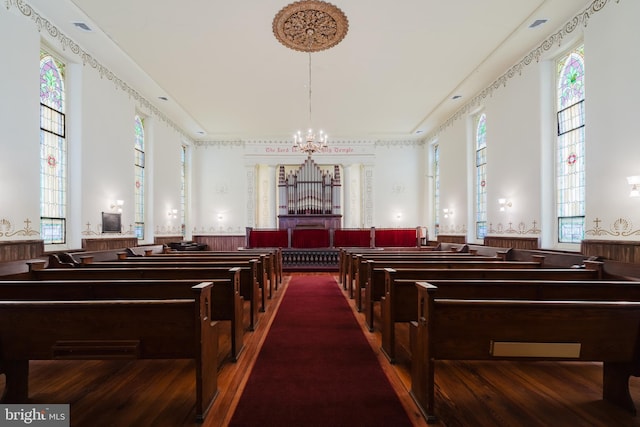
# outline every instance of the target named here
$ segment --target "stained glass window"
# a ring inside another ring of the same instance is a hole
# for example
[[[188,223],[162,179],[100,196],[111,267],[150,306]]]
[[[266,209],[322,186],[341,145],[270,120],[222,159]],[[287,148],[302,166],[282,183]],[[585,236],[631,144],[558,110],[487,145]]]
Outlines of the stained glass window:
[[[475,137],[476,143],[476,206],[476,237],[483,240],[487,232],[487,204],[486,181],[486,127],[486,115],[483,113],[476,118],[476,133]]]
[[[134,119],[135,151],[135,188],[134,192],[135,204],[135,225],[134,229],[137,239],[144,239],[144,216],[145,206],[144,202],[145,154],[144,150],[145,140],[143,121],[140,116],[136,115]]]
[[[585,202],[585,86],[584,47],[580,46],[559,60],[557,64],[557,134],[556,161],[556,197],[558,224],[558,242],[563,243],[580,243],[584,236]]]
[[[40,208],[41,235],[45,244],[62,244],[66,243],[67,177],[67,152],[64,77],[65,65],[46,52],[42,51],[40,57],[40,173],[41,187]]]
[[[437,236],[439,232],[439,221],[440,217],[439,213],[440,199],[440,178],[439,149],[439,145],[435,144],[433,147],[433,164],[434,186],[434,197],[433,195],[434,203],[434,219],[435,227],[434,234]]]
[[[183,145],[181,148],[181,187],[180,200],[181,222],[181,233],[183,237],[185,236],[186,218],[186,153],[187,147]]]

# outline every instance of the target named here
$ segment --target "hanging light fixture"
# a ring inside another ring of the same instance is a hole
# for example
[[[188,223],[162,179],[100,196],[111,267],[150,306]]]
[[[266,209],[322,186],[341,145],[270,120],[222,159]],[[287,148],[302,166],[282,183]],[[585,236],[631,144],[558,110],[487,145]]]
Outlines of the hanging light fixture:
[[[313,129],[312,122],[312,88],[311,84],[312,80],[311,51],[308,51],[308,71],[309,75],[308,84],[308,112],[309,128],[304,136],[301,131],[298,131],[293,135],[294,141],[293,148],[307,153],[309,157],[315,152],[323,149],[327,147],[328,136],[324,131],[320,130],[316,133]],[[307,32],[310,45],[314,30],[310,27]]]
[[[340,42],[346,35],[348,28],[348,20],[340,9],[329,3],[317,0],[302,0],[288,5],[277,13],[273,22],[273,31],[275,36],[282,44],[291,49],[308,53],[308,70],[309,74],[308,89],[308,102],[309,124],[307,132],[303,134],[300,130],[294,136],[294,148],[307,153],[309,157],[315,152],[327,147],[328,135],[322,131],[314,131],[312,125],[312,80],[311,53],[331,48]]]

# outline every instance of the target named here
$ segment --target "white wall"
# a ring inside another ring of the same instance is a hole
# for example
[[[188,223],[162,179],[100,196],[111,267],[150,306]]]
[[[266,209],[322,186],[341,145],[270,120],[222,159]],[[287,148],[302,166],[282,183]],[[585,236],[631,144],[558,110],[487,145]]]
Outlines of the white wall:
[[[482,101],[460,108],[467,113],[453,120],[431,139],[437,139],[440,146],[440,207],[454,209],[455,215],[446,220],[440,212],[441,233],[467,234],[468,241],[475,241],[473,186],[473,129],[470,123],[472,113],[481,110],[487,114],[487,170],[488,220],[495,234],[542,237],[543,246],[565,249],[580,249],[575,245],[557,245],[556,228],[552,205],[555,196],[550,175],[554,173],[552,145],[554,141],[555,121],[553,110],[553,60],[581,39],[585,45],[586,89],[586,160],[587,238],[635,240],[640,233],[640,200],[627,197],[629,189],[625,179],[627,175],[640,175],[640,146],[637,142],[638,128],[637,103],[640,98],[640,82],[635,78],[640,72],[640,56],[636,54],[640,31],[633,21],[640,11],[640,3],[627,1],[609,5],[565,37],[561,45],[556,44],[542,55],[541,59],[523,67],[522,72],[506,79],[506,84],[493,87],[488,96],[475,98]],[[502,197],[512,200],[513,207],[502,214],[496,200]]]
[[[39,180],[40,155],[39,136],[39,89],[37,84],[39,77],[39,37],[32,24],[26,20],[5,11],[0,14],[0,54],[3,59],[2,76],[0,84],[0,127],[2,134],[0,141],[0,218],[0,240],[30,240],[39,238],[39,205],[40,201]],[[25,49],[12,49],[13,43],[18,40]]]
[[[111,203],[118,198],[124,200],[123,219],[124,235],[133,235],[134,210],[134,147],[133,120],[135,113],[146,117],[147,139],[147,194],[145,242],[153,242],[154,225],[180,230],[178,222],[166,223],[166,206],[179,207],[180,193],[180,145],[183,138],[182,133],[148,109],[149,105],[89,65],[83,65],[81,57],[69,49],[65,49],[44,30],[40,31],[34,22],[14,8],[0,8],[0,38],[12,42],[0,44],[0,54],[8,66],[4,67],[0,87],[3,100],[0,104],[0,122],[4,135],[0,143],[4,155],[0,157],[0,240],[39,239],[40,195],[39,164],[39,61],[40,49],[43,45],[66,63],[67,115],[67,137],[69,160],[69,208],[67,244],[60,247],[80,248],[82,238],[101,236],[101,211],[111,211]],[[25,225],[28,219],[31,229]]]
[[[585,43],[587,81],[587,238],[637,240],[640,233],[640,199],[629,199],[626,176],[640,173],[640,147],[636,104],[640,98],[640,55],[636,55],[640,31],[633,20],[640,15],[640,2],[628,0],[609,3],[563,40],[496,88],[471,106],[465,106],[474,96],[462,100],[461,107],[466,113],[446,123],[437,133],[421,143],[367,141],[336,143],[331,152],[318,155],[318,164],[341,164],[343,171],[344,209],[356,205],[359,210],[345,214],[346,226],[411,227],[426,225],[433,229],[427,161],[427,143],[436,138],[440,146],[440,207],[454,210],[454,215],[446,220],[440,211],[440,233],[464,233],[474,242],[473,191],[473,158],[471,114],[481,109],[488,116],[488,219],[495,234],[540,236],[545,247],[556,247],[551,185],[554,120],[552,111],[553,59],[580,37]],[[137,113],[147,117],[147,242],[156,234],[177,234],[181,224],[167,215],[168,210],[180,207],[180,145],[186,141],[184,134],[142,100],[104,76],[50,36],[15,8],[0,8],[0,37],[7,42],[0,44],[0,53],[7,64],[0,80],[0,123],[4,135],[0,143],[0,240],[37,239],[39,227],[39,148],[38,63],[41,38],[68,62],[70,174],[70,247],[80,247],[80,238],[100,235],[100,212],[108,210],[113,199],[124,199],[123,221],[125,234],[131,234],[134,219],[133,116]],[[244,234],[244,227],[275,224],[275,193],[264,189],[274,182],[273,165],[302,163],[304,156],[286,151],[286,147],[249,141],[192,146],[190,169],[190,213],[188,235],[192,233],[221,233]],[[498,211],[497,198],[508,197],[514,206],[504,214]]]
[[[589,24],[585,32],[585,63],[587,80],[586,95],[587,144],[586,167],[588,172],[587,181],[587,229],[591,231],[588,238],[601,239],[640,240],[640,198],[628,198],[629,189],[626,180],[627,175],[640,175],[640,126],[638,103],[640,99],[640,56],[638,52],[640,33],[636,18],[640,15],[640,1],[621,1],[598,14]],[[598,228],[595,220],[601,221]]]
[[[414,228],[422,224],[422,208],[421,203],[424,191],[421,178],[424,170],[424,154],[421,146],[411,143],[378,143],[375,154],[374,195],[374,222],[376,227],[385,228]]]
[[[249,199],[247,190],[248,186],[242,146],[227,145],[198,147],[193,152],[193,184],[192,192],[193,214],[193,234],[227,233],[244,235],[246,226],[256,226],[247,222],[246,215]]]

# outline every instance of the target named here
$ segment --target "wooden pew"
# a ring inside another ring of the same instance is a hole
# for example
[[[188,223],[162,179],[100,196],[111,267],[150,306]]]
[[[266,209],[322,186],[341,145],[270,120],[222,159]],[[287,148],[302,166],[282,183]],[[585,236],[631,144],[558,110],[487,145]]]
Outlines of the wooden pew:
[[[249,301],[250,311],[249,330],[254,330],[258,321],[258,311],[264,311],[266,306],[265,282],[268,282],[262,268],[263,264],[257,259],[242,259],[232,260],[212,259],[205,257],[200,259],[184,258],[177,259],[173,258],[157,258],[153,256],[135,258],[127,258],[121,261],[101,262],[95,262],[83,265],[82,268],[104,268],[131,269],[144,268],[148,269],[185,268],[216,268],[221,269],[240,268],[240,293],[245,301]]]
[[[159,268],[91,268],[79,268],[32,269],[27,279],[34,280],[116,280],[139,279],[164,280],[185,279],[198,279],[202,281],[208,281],[217,278],[228,278],[233,276],[233,281],[229,280],[223,285],[214,286],[212,290],[212,311],[213,320],[229,320],[231,329],[231,354],[232,360],[237,360],[244,347],[243,341],[244,329],[243,319],[244,309],[243,299],[240,293],[240,267],[228,268],[202,267],[198,268],[191,267]]]
[[[174,258],[178,259],[185,258],[192,259],[203,258],[229,260],[251,258],[259,258],[262,263],[264,263],[264,268],[267,278],[273,282],[274,289],[277,285],[278,265],[278,259],[277,252],[263,251],[240,251],[226,252],[200,251],[198,252],[168,252],[160,254],[153,254],[149,257],[156,258],[166,258],[164,259]]]
[[[347,277],[350,273],[350,265],[352,261],[352,256],[359,254],[361,255],[368,254],[423,254],[432,252],[441,253],[440,246],[426,246],[424,247],[396,248],[381,248],[359,247],[343,247],[339,248],[339,283],[343,285],[343,289],[346,290],[346,281]]]
[[[269,290],[269,299],[272,296],[273,290],[277,290],[278,282],[278,270],[276,253],[266,252],[217,252],[195,251],[193,252],[173,252],[158,254],[152,254],[142,257],[127,257],[121,256],[120,260],[130,262],[179,262],[188,261],[195,262],[200,261],[205,262],[236,262],[241,263],[249,260],[258,259],[258,269],[257,276],[261,289]]]
[[[373,319],[367,313],[372,311],[372,305],[384,295],[385,290],[384,283],[385,277],[384,268],[405,269],[451,270],[472,269],[478,270],[495,269],[534,269],[543,267],[543,256],[534,261],[513,261],[485,260],[476,260],[474,256],[461,259],[454,259],[444,258],[436,260],[415,261],[411,260],[387,260],[378,258],[362,260],[363,265],[357,274],[360,275],[366,271],[364,278],[358,277],[357,283],[364,287],[364,298],[361,289],[356,289],[356,306],[359,312],[365,307],[365,315],[369,321]]]
[[[276,282],[275,278],[275,274],[271,265],[273,261],[269,255],[265,254],[240,254],[196,255],[194,254],[201,254],[201,252],[174,252],[176,253],[157,254],[141,257],[132,257],[120,258],[118,262],[139,263],[169,263],[183,262],[188,263],[203,262],[215,264],[216,263],[234,263],[238,266],[242,266],[247,262],[256,262],[256,277],[259,283],[260,288],[266,290],[271,294]]]
[[[265,266],[268,276],[273,282],[273,286],[277,291],[278,285],[282,283],[282,252],[281,248],[263,248],[249,249],[241,248],[236,251],[204,251],[190,252],[168,251],[161,254],[157,253],[150,254],[150,256],[159,257],[175,256],[182,257],[243,257],[247,256],[252,257],[265,257],[267,261]]]
[[[468,260],[481,261],[506,261],[506,259],[500,258],[493,256],[478,256],[467,252],[463,253],[435,252],[427,252],[423,253],[413,253],[403,254],[399,253],[355,254],[351,255],[350,267],[348,269],[348,276],[346,279],[350,298],[357,298],[358,289],[363,290],[368,279],[367,262],[373,260],[380,262],[402,261],[403,262],[436,261],[464,261]]]
[[[477,254],[468,250],[460,251],[444,251],[432,249],[428,250],[421,248],[342,248],[339,253],[339,267],[340,281],[343,285],[344,290],[349,290],[350,297],[353,298],[353,281],[356,276],[356,272],[359,266],[359,258],[373,259],[378,257],[390,258],[392,257],[404,259],[411,258],[427,258],[442,256],[452,256],[457,255],[472,256]],[[488,258],[494,258],[507,259],[505,258],[500,258],[497,254]],[[469,246],[465,246],[467,250]]]
[[[144,359],[194,359],[196,367],[196,416],[198,421],[203,421],[217,394],[217,369],[218,323],[211,318],[212,284],[206,282],[192,287],[192,298],[168,299],[137,299],[54,301],[0,301],[0,368],[6,379],[2,403],[24,403],[28,401],[28,377],[30,360]]]
[[[418,296],[417,300],[418,320],[412,325],[412,334],[415,338],[412,368],[411,395],[422,410],[428,422],[436,422],[434,390],[435,386],[435,368],[437,360],[515,360],[592,361],[603,362],[603,399],[635,414],[635,407],[629,392],[629,378],[640,374],[639,364],[640,302],[492,300],[439,299],[436,287],[424,282],[417,282]]]
[[[569,281],[582,282],[600,280],[599,271],[582,269],[486,269],[482,270],[474,269],[447,270],[401,269],[394,269],[388,268],[383,270],[384,278],[384,295],[381,299],[381,325],[382,351],[392,363],[395,363],[395,324],[401,322],[411,322],[417,319],[416,305],[417,293],[414,283],[418,281],[426,281],[433,282],[449,280],[476,280],[475,285],[480,281],[491,281],[498,280],[515,282],[523,279],[547,281]],[[367,306],[367,320],[369,328],[373,332],[373,304]],[[510,297],[515,297],[514,293],[519,291],[506,289],[504,285],[500,285],[500,290]],[[530,297],[536,299],[530,294],[523,294],[523,298]],[[498,290],[494,290],[493,295],[499,295]],[[484,297],[491,291],[487,290]]]
[[[483,247],[481,252],[477,249],[471,249],[467,244],[456,246],[451,246],[444,250],[441,245],[435,247],[387,248],[341,248],[340,253],[340,263],[344,264],[344,268],[341,267],[342,275],[346,276],[350,273],[351,265],[354,256],[360,255],[366,258],[383,257],[389,257],[393,256],[400,257],[415,256],[419,255],[427,257],[431,256],[452,255],[482,256],[504,260],[510,259],[512,252],[510,248],[499,248]]]

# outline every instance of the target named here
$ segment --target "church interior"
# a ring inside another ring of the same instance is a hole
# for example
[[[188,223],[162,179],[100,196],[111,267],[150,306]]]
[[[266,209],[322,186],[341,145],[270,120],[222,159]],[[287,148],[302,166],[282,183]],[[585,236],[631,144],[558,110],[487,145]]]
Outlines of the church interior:
[[[0,51],[5,61],[0,80],[0,148],[0,410],[0,422],[48,415],[70,426],[251,426],[255,425],[470,426],[545,425],[640,426],[634,403],[640,404],[640,156],[636,118],[640,68],[638,49],[640,3],[630,0],[423,1],[281,0],[167,3],[150,1],[6,0],[0,11]]]

